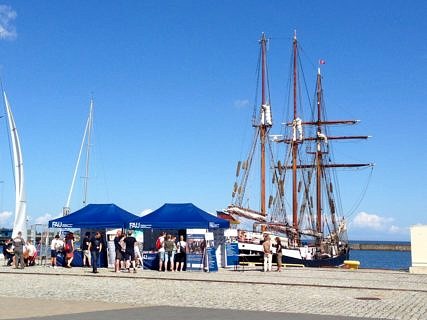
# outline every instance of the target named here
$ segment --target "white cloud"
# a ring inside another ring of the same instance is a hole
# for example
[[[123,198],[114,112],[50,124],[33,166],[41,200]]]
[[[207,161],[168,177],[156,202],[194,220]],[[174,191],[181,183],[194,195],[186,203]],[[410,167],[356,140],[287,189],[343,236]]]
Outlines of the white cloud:
[[[364,228],[376,230],[390,230],[391,224],[394,220],[393,218],[383,217],[380,216],[375,214],[369,214],[365,212],[361,212],[356,215],[356,216],[353,221],[353,226],[359,228]]]
[[[238,100],[234,101],[234,106],[238,108],[244,108],[248,106],[249,106],[249,100],[245,99],[247,100]]]
[[[9,223],[10,225],[11,223],[10,218],[13,214],[12,212],[8,211],[2,211],[4,212],[0,212],[0,225],[4,226],[5,225]]]
[[[142,217],[143,216],[150,214],[150,213],[154,211],[151,209],[145,209],[138,215]]]
[[[12,23],[15,19],[17,15],[16,13],[10,6],[6,5],[0,5],[0,39],[4,39],[13,40],[17,37],[17,35],[15,27]]]
[[[47,225],[49,220],[52,220],[53,218],[53,216],[51,214],[47,213],[42,216],[37,217],[35,220],[35,224],[43,224]]]

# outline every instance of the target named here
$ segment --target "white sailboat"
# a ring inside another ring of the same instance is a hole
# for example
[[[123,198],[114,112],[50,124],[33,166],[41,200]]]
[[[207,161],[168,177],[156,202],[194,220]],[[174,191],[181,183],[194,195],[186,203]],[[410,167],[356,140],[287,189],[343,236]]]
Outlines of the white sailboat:
[[[3,97],[8,121],[10,138],[12,145],[12,150],[14,169],[15,195],[16,200],[15,207],[15,214],[12,237],[17,237],[18,232],[22,232],[23,237],[26,239],[27,235],[27,230],[26,195],[24,185],[25,180],[24,177],[24,170],[21,146],[15,122],[5,91],[3,89]]]

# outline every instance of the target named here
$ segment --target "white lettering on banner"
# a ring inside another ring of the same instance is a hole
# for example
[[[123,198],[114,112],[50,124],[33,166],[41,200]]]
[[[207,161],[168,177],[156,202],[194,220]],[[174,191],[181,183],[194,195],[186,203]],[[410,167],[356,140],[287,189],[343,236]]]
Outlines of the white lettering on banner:
[[[147,229],[152,227],[152,225],[140,224],[142,223],[136,222],[130,222],[129,224],[129,228],[132,229]]]
[[[219,228],[219,224],[213,222],[209,222],[209,228],[212,229]]]
[[[55,228],[72,228],[73,226],[73,224],[67,223],[69,224],[60,222],[54,221],[52,223],[52,227]]]

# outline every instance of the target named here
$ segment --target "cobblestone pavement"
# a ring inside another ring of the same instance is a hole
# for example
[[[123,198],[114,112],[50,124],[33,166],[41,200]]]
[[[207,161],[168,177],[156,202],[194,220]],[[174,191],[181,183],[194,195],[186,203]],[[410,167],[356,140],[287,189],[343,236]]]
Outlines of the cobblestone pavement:
[[[272,272],[266,273],[251,269],[241,272],[222,270],[216,273],[190,272],[163,273],[145,270],[135,274],[117,273],[104,269],[97,275],[92,274],[89,269],[78,268],[68,269],[36,266],[22,270],[0,267],[1,297],[17,297],[81,301],[90,297],[91,301],[143,306],[178,306],[229,309],[313,314],[347,316],[351,317],[395,319],[427,319],[427,276],[394,271],[374,270],[313,269],[285,269],[282,273]]]

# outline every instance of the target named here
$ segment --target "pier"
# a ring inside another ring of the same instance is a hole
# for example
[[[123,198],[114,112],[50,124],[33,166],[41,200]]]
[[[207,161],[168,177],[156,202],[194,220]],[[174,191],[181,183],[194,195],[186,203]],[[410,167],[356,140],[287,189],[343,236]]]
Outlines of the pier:
[[[350,243],[349,245],[351,250],[363,250],[394,251],[411,251],[411,245],[409,244],[397,244],[389,243],[391,244],[375,243]]]

